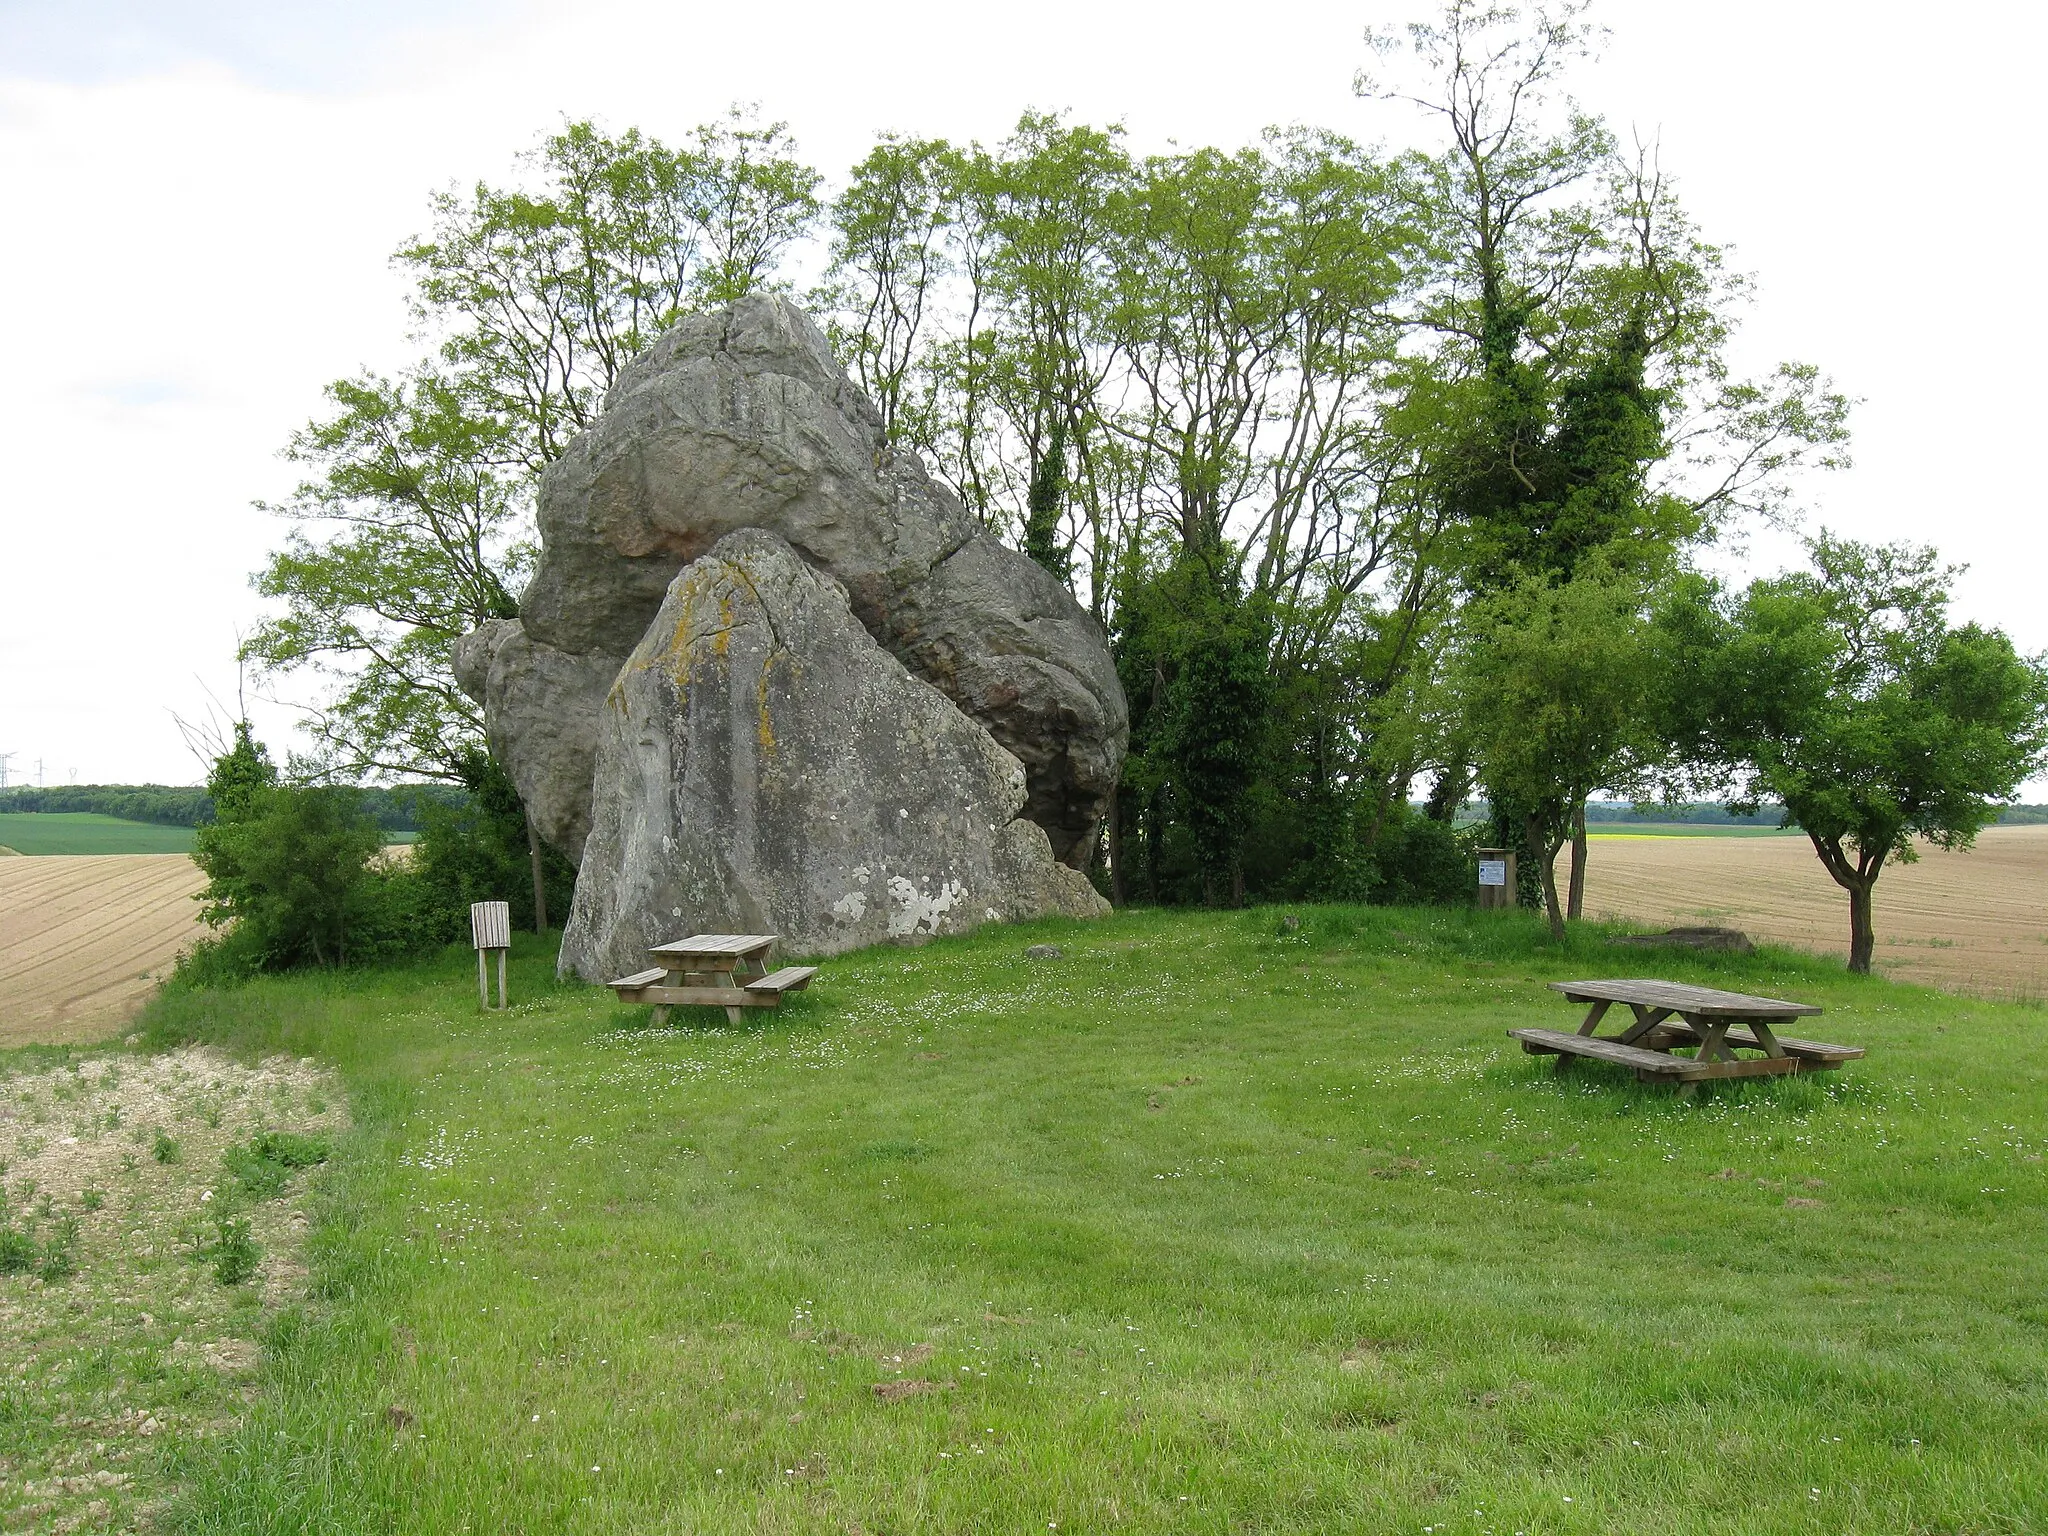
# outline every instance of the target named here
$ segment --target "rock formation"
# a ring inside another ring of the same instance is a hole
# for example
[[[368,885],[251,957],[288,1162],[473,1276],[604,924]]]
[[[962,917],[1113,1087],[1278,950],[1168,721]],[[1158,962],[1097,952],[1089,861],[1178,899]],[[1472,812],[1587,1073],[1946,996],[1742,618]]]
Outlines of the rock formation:
[[[455,674],[464,691],[485,704],[491,752],[517,786],[539,835],[573,862],[579,862],[590,825],[594,766],[600,709],[623,661],[622,655],[564,653],[534,640],[517,621],[496,621],[460,638],[455,647]]]
[[[828,954],[880,941],[964,930],[988,920],[1108,910],[1083,876],[1055,860],[1043,828],[1025,817],[1026,771],[988,732],[876,642],[856,615],[846,585],[808,564],[785,538],[756,528],[730,533],[674,578],[600,708],[595,750],[596,796],[561,964],[595,981],[641,969],[647,948],[692,928],[779,933],[791,952]],[[501,692],[496,670],[524,637],[498,639],[490,690]]]
[[[539,504],[542,556],[520,608],[524,645],[500,635],[490,660],[472,663],[503,758],[549,840],[576,858],[569,739],[594,707],[591,680],[638,645],[678,570],[730,532],[751,527],[777,532],[807,562],[839,579],[867,633],[982,725],[1026,768],[1026,814],[1044,828],[1058,858],[1085,868],[1127,745],[1127,710],[1099,626],[1048,573],[980,528],[912,455],[889,446],[874,408],[837,366],[823,336],[802,312],[779,297],[759,296],[677,325],[621,374],[598,421],[544,475]],[[545,719],[561,741],[519,745]]]

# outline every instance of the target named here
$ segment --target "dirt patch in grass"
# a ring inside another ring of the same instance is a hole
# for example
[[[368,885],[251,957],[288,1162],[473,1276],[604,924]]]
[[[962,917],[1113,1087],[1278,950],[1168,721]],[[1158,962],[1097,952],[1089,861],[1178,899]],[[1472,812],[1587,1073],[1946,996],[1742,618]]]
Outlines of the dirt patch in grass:
[[[349,1121],[339,1082],[309,1063],[280,1057],[251,1068],[198,1047],[151,1058],[107,1055],[38,1070],[0,1071],[0,1529],[141,1530],[173,1490],[166,1476],[170,1448],[222,1433],[254,1394],[262,1330],[273,1314],[303,1294],[306,1217],[297,1204],[313,1166]]]

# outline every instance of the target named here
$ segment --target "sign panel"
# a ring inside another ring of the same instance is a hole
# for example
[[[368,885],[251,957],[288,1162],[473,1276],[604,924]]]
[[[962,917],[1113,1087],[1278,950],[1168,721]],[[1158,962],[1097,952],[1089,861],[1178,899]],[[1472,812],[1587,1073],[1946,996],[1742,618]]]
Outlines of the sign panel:
[[[1506,860],[1480,860],[1479,865],[1479,884],[1483,887],[1504,887],[1506,883]]]

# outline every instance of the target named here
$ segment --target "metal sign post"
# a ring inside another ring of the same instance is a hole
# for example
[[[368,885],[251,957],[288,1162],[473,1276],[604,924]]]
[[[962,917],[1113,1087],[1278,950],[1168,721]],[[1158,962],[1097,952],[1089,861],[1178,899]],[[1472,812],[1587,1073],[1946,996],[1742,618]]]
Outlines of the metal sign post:
[[[502,1011],[508,1004],[506,985],[506,960],[510,943],[509,905],[504,900],[471,904],[473,942],[478,954],[480,1007],[491,1007],[486,955],[496,952],[499,1007]]]

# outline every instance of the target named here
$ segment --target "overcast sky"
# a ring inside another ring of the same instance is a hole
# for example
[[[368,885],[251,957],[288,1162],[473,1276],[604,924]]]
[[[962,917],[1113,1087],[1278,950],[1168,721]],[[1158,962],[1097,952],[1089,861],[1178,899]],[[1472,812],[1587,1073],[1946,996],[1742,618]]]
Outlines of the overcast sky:
[[[1027,106],[1126,124],[1137,147],[1246,141],[1267,123],[1318,122],[1369,141],[1409,141],[1409,113],[1351,95],[1365,25],[1421,15],[1426,2],[1217,4],[1055,0],[999,9],[920,0],[888,6],[481,0],[0,0],[0,164],[7,192],[0,255],[8,364],[0,372],[0,737],[14,781],[81,782],[192,781],[199,775],[170,718],[234,696],[236,636],[259,612],[246,581],[282,530],[251,503],[284,494],[293,476],[276,452],[334,377],[409,360],[402,287],[387,256],[422,224],[430,190],[508,173],[512,156],[568,114],[675,138],[741,99],[789,122],[809,160],[835,176],[883,129],[994,141]],[[1972,569],[1958,586],[1958,613],[2003,626],[2026,650],[2048,649],[2038,434],[2048,322],[2037,296],[2042,230],[2035,72],[2048,40],[2048,9],[2034,3],[1890,6],[1865,0],[1603,0],[1610,44],[1576,79],[1576,95],[1622,132],[1657,138],[1689,211],[1760,283],[1736,347],[1744,368],[1810,359],[1857,397],[1855,467],[1807,488],[1811,519],[1857,537],[1926,539]],[[1740,569],[1773,569],[1789,557],[1783,540],[1758,538]],[[258,724],[280,754],[292,737],[287,712],[261,708]]]

